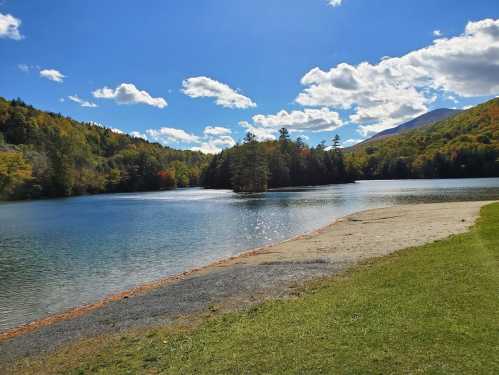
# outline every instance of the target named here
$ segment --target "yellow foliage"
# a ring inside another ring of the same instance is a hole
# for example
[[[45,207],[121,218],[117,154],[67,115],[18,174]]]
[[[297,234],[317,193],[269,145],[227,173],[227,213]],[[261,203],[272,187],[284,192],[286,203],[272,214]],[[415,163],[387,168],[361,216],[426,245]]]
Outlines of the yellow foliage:
[[[28,161],[26,161],[21,153],[16,151],[0,151],[0,196],[4,195],[8,196],[20,185],[26,181],[31,179],[32,175],[32,168]]]

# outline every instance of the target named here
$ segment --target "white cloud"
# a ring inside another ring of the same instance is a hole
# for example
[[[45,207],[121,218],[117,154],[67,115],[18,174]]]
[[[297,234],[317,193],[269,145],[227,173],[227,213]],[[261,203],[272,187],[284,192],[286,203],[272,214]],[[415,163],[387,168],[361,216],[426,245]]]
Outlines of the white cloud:
[[[48,79],[55,82],[62,83],[64,79],[66,76],[64,75],[59,71],[55,69],[44,69],[39,71],[39,73],[41,77]]]
[[[284,127],[291,131],[311,131],[315,132],[326,131],[331,131],[342,126],[343,122],[337,112],[331,111],[327,108],[323,108],[319,109],[305,109],[302,111],[295,110],[290,112],[284,110],[272,115],[263,115],[259,114],[252,117],[253,121],[256,126],[273,129],[276,131],[281,128]]]
[[[499,91],[499,20],[487,19],[468,23],[463,34],[457,37],[437,39],[428,47],[413,51],[400,57],[386,57],[376,64],[364,62],[355,66],[342,63],[326,72],[315,67],[302,78],[302,84],[308,86],[298,95],[296,102],[306,106],[323,106],[353,110],[350,120],[360,125],[359,131],[363,136],[395,126],[427,111],[428,105],[436,99],[435,93],[442,92],[452,93],[463,97],[496,95]]]
[[[85,107],[92,108],[99,107],[95,103],[82,99],[76,95],[70,96],[72,95],[68,96],[68,99],[79,104],[80,104],[81,107]]]
[[[258,141],[275,140],[276,138],[274,134],[276,131],[276,129],[271,128],[257,127],[245,121],[238,122],[242,127],[246,129],[247,132],[250,132],[255,135]]]
[[[220,152],[222,150],[209,142],[204,142],[199,146],[195,146],[190,149],[192,151],[197,151],[201,152],[205,154],[216,154]]]
[[[168,105],[165,99],[161,97],[154,98],[146,91],[137,89],[136,85],[129,83],[123,83],[114,89],[106,87],[96,90],[92,93],[95,98],[104,99],[111,99],[120,104],[139,104],[137,103],[145,104],[159,108],[163,108]]]
[[[117,128],[110,128],[108,129],[117,134],[124,134],[126,133],[121,130]]]
[[[132,131],[130,134],[130,136],[137,138],[141,138],[145,140],[148,140],[148,138],[146,134],[138,132],[139,131]]]
[[[309,131],[314,132],[331,131],[343,126],[343,122],[338,112],[332,111],[327,108],[313,109],[308,108],[301,111],[295,110],[290,112],[282,110],[275,114],[267,115],[258,114],[252,117],[252,123],[242,120],[239,124],[249,132],[253,133],[259,141],[272,140],[276,139],[275,135],[279,129],[285,127],[291,132],[300,132]]]
[[[331,6],[336,7],[342,5],[342,0],[328,0],[328,2]]]
[[[163,127],[159,129],[147,129],[144,134],[137,132],[132,132],[131,135],[137,137],[143,138],[151,141],[160,143],[164,145],[180,144],[188,148],[193,151],[200,151],[204,153],[212,154],[220,152],[225,148],[235,146],[235,141],[230,135],[230,129],[219,127],[211,127],[209,126],[204,129],[202,136],[189,133],[182,129],[166,127]]]
[[[443,35],[441,31],[439,30],[434,30],[433,32],[433,36],[437,37],[441,37]]]
[[[178,143],[199,143],[199,137],[193,134],[187,132],[181,129],[172,128],[168,127],[163,127],[159,129],[150,129],[146,130],[146,135],[152,140],[163,144]]]
[[[24,38],[20,33],[19,28],[22,22],[21,20],[9,14],[4,14],[0,13],[0,38],[7,38],[16,40],[20,40]]]
[[[215,136],[228,135],[232,133],[231,129],[225,128],[226,127],[212,126],[206,126],[203,132],[204,135],[209,136]]]
[[[209,138],[208,140],[204,141],[199,145],[191,148],[192,151],[198,151],[202,152],[206,154],[214,154],[219,153],[222,149],[233,146],[236,144],[234,140],[231,136],[224,135],[216,138]]]
[[[183,87],[182,92],[192,98],[208,97],[215,98],[215,104],[228,108],[235,108],[244,109],[252,107],[256,107],[256,105],[250,98],[243,95],[225,84],[204,76],[200,76],[198,77],[192,77],[183,81],[182,85]]]

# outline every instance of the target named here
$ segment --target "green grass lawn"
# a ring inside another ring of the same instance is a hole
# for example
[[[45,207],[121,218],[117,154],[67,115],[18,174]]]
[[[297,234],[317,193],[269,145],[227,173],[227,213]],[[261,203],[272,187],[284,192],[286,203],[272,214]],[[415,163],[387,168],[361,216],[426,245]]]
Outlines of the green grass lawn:
[[[480,220],[470,232],[424,246],[410,249],[358,266],[339,276],[309,285],[297,299],[271,301],[243,312],[220,315],[202,322],[194,328],[180,329],[164,329],[119,337],[87,341],[39,361],[24,362],[22,369],[28,372],[40,373],[49,368],[65,373],[142,374],[383,374],[499,374],[499,203],[483,208]]]

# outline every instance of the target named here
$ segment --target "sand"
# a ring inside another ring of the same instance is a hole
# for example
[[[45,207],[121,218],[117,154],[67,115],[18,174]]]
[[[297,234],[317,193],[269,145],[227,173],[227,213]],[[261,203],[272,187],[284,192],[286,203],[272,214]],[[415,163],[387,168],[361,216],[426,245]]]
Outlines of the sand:
[[[363,260],[383,256],[404,248],[425,244],[467,231],[477,218],[481,207],[489,202],[454,202],[406,205],[365,211],[347,216],[315,232],[270,246],[253,250],[173,277],[169,277],[111,297],[92,305],[82,307],[0,334],[0,363],[6,363],[24,357],[49,352],[81,338],[167,324],[181,317],[185,319],[217,306],[224,310],[242,308],[269,298],[288,297],[298,285],[315,278],[334,275]]]

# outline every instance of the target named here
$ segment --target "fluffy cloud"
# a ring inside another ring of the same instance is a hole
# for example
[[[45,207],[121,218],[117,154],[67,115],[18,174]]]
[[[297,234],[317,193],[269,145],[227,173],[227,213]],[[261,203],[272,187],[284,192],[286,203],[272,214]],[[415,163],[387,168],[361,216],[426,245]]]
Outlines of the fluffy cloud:
[[[165,127],[158,129],[150,129],[146,130],[147,136],[152,140],[163,144],[176,143],[199,143],[199,137],[193,134],[185,132],[184,130],[180,129]]]
[[[181,129],[165,127],[158,129],[149,129],[143,134],[136,132],[132,132],[131,135],[160,143],[164,145],[179,144],[187,145],[192,151],[200,151],[204,153],[214,154],[219,152],[225,148],[235,146],[235,141],[229,134],[231,133],[230,129],[222,127],[211,127],[209,126],[204,129],[202,137],[185,131]]]
[[[291,131],[311,131],[315,132],[324,131],[331,131],[342,126],[343,124],[339,114],[326,108],[319,109],[305,109],[302,111],[295,110],[295,111],[288,112],[284,110],[272,115],[263,115],[259,114],[252,117],[253,121],[256,126],[277,130],[284,127]]]
[[[39,71],[39,73],[41,77],[48,79],[55,82],[62,83],[64,79],[66,76],[64,75],[59,71],[55,69],[44,69]]]
[[[494,95],[499,91],[499,20],[487,19],[468,23],[463,34],[457,37],[437,39],[428,47],[413,51],[401,57],[386,57],[376,64],[365,62],[355,66],[342,63],[326,72],[317,67],[309,71],[300,82],[307,87],[298,95],[296,102],[306,106],[323,106],[354,110],[349,120],[360,125],[360,133],[366,135],[392,127],[427,111],[430,103],[436,99],[435,92],[450,92],[464,97]]]
[[[232,133],[233,132],[229,129],[224,127],[214,126],[206,126],[203,132],[204,135],[209,136],[217,136],[228,135]]]
[[[123,83],[114,89],[106,87],[96,90],[92,93],[95,98],[104,99],[111,99],[120,104],[139,104],[137,103],[145,104],[159,108],[163,108],[167,106],[167,103],[164,98],[160,97],[154,98],[146,91],[137,89],[136,85],[129,83]]]
[[[20,40],[24,37],[20,34],[19,28],[22,22],[21,20],[9,14],[4,14],[0,13],[0,38],[8,38],[16,40]]]
[[[215,98],[215,104],[228,108],[235,108],[244,109],[252,107],[256,107],[256,104],[249,98],[239,93],[227,85],[207,77],[201,76],[199,77],[192,77],[183,81],[182,85],[183,87],[182,92],[192,98],[208,97]]]
[[[340,117],[339,113],[332,111],[327,108],[315,109],[308,108],[301,111],[295,110],[290,112],[283,110],[275,114],[265,115],[259,114],[252,117],[252,123],[242,120],[239,124],[249,132],[253,133],[259,141],[270,140],[276,139],[275,135],[279,129],[285,127],[291,132],[300,132],[309,131],[314,132],[331,131],[343,126],[343,122]]]
[[[328,0],[328,2],[331,6],[336,7],[341,5],[342,4],[342,0]]]
[[[141,138],[145,140],[148,140],[148,138],[146,134],[138,132],[139,131],[132,131],[130,134],[130,136],[137,138]]]
[[[191,150],[194,151],[199,151],[208,154],[214,154],[219,153],[222,149],[233,146],[236,144],[234,140],[231,136],[224,135],[219,137],[214,138],[210,138],[205,141],[201,142],[199,146],[192,147]]]
[[[247,132],[250,132],[255,135],[258,141],[275,140],[276,138],[277,137],[273,134],[276,132],[276,129],[272,128],[257,127],[245,121],[238,122],[242,127],[246,129]]]
[[[437,37],[441,37],[443,35],[441,31],[439,30],[434,30],[433,32],[433,36]]]
[[[82,107],[94,108],[98,106],[95,103],[82,99],[76,95],[72,95],[74,96],[68,96],[68,99],[79,104]]]

